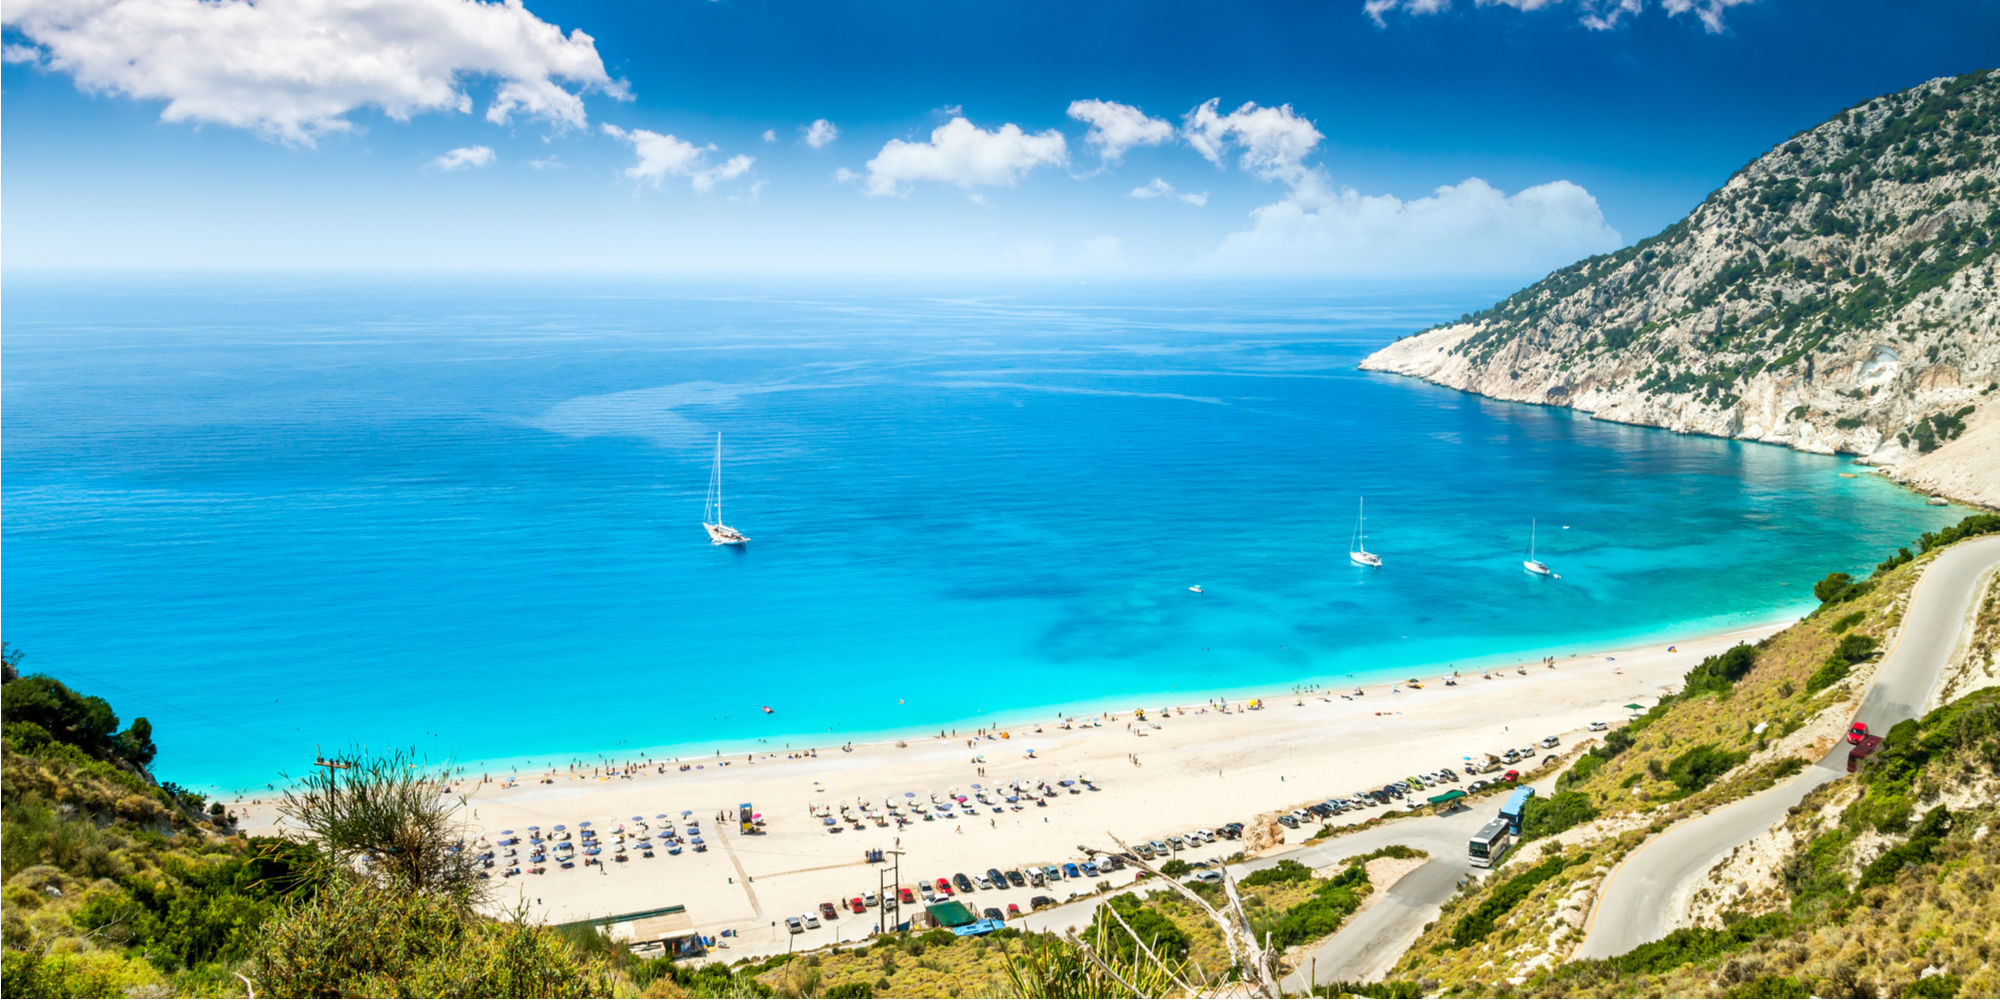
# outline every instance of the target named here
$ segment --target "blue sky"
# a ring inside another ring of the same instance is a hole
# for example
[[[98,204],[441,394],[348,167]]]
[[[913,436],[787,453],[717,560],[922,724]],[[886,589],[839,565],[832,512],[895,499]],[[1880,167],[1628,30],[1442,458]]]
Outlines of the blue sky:
[[[2000,4],[1762,0],[1335,0],[1317,3],[1005,3],[670,0],[622,4],[528,0],[518,9],[463,0],[80,0],[19,0],[6,6],[4,250],[7,269],[588,270],[695,273],[1365,276],[1529,275],[1658,231],[1769,146],[1855,102],[1926,79],[2000,64]]]

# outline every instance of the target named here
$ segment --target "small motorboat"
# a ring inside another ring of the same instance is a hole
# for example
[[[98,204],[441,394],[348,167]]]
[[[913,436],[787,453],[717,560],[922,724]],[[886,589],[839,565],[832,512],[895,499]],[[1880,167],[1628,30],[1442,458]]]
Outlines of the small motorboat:
[[[774,714],[774,710],[768,706],[763,706],[762,709],[763,713],[768,714]]]
[[[1201,594],[1205,592],[1200,585],[1193,585],[1188,588],[1189,591],[1196,594]]]

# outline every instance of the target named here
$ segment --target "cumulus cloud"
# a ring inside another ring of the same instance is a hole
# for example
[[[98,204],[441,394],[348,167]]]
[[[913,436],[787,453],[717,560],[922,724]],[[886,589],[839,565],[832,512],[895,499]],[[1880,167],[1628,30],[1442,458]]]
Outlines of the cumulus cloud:
[[[310,145],[316,136],[353,129],[345,114],[369,105],[400,121],[427,110],[469,113],[474,105],[462,82],[471,77],[492,77],[499,81],[485,117],[500,124],[518,113],[565,127],[586,123],[580,92],[594,88],[627,98],[623,83],[610,78],[590,36],[577,29],[569,34],[528,12],[519,0],[493,3],[470,0],[237,0],[9,0],[0,21],[33,45],[32,53],[7,53],[71,76],[84,91],[166,101],[162,120],[212,123],[251,130],[288,142]]]
[[[1324,137],[1309,121],[1295,113],[1289,104],[1279,107],[1260,107],[1250,101],[1227,115],[1218,114],[1219,99],[1211,99],[1183,116],[1182,136],[1206,158],[1220,167],[1230,148],[1241,148],[1240,167],[1260,179],[1298,183],[1307,171],[1302,162]]]
[[[815,149],[821,148],[835,141],[839,135],[839,130],[831,121],[822,118],[814,121],[808,126],[801,126],[800,131],[806,144]]]
[[[1011,186],[1035,166],[1065,164],[1068,158],[1066,142],[1060,131],[1051,130],[1033,135],[1010,123],[991,131],[980,129],[962,117],[956,117],[932,131],[930,142],[889,141],[867,165],[866,190],[872,197],[905,193],[910,182],[935,180],[969,189],[976,185]]]
[[[1315,173],[1283,200],[1254,210],[1250,229],[1229,235],[1207,263],[1224,269],[1334,273],[1541,272],[1592,253],[1614,250],[1624,241],[1605,221],[1596,200],[1581,186],[1560,180],[1507,195],[1477,177],[1438,188],[1431,196],[1405,201],[1389,195],[1364,196],[1351,189],[1331,190]]]
[[[481,145],[453,149],[432,161],[432,165],[441,170],[452,171],[470,168],[482,168],[490,165],[496,161],[496,155],[491,148]]]
[[[1172,139],[1175,133],[1173,126],[1163,119],[1149,118],[1139,107],[1092,99],[1073,101],[1066,112],[1070,118],[1087,123],[1091,126],[1084,140],[1098,149],[1102,163],[1109,165],[1120,162],[1125,152],[1134,147],[1159,145]]]
[[[767,143],[775,143],[779,140],[774,129],[767,129],[761,134],[761,140]]]
[[[1173,185],[1157,177],[1148,184],[1133,189],[1128,196],[1137,199],[1149,199],[1159,197],[1170,197],[1197,206],[1204,206],[1208,198],[1207,192],[1197,193],[1177,192]]]
[[[1639,15],[1645,8],[1645,0],[1473,0],[1476,6],[1504,5],[1526,12],[1557,8],[1572,10],[1581,24],[1593,30],[1610,30],[1626,17]],[[1754,2],[1757,0],[1660,0],[1659,5],[1669,16],[1693,14],[1711,34],[1727,30],[1722,15],[1727,8]],[[1362,11],[1379,26],[1386,27],[1386,14],[1428,15],[1441,13],[1451,8],[1453,0],[1365,0]]]
[[[733,179],[746,173],[754,163],[754,158],[739,154],[714,167],[704,166],[707,153],[717,151],[716,145],[697,146],[670,134],[662,134],[643,129],[626,130],[606,123],[601,129],[605,134],[631,144],[639,160],[623,172],[626,177],[658,187],[670,176],[684,176],[690,178],[690,187],[697,192],[707,192],[720,182]]]

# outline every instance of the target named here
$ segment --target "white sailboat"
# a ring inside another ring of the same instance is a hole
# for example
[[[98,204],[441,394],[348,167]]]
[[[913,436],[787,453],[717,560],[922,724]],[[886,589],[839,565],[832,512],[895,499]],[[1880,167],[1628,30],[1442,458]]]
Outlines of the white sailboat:
[[[1535,521],[1531,519],[1531,540],[1528,559],[1524,560],[1523,566],[1529,572],[1541,575],[1552,575],[1549,566],[1535,558],[1535,534],[1536,526]]]
[[[703,518],[703,526],[714,545],[742,545],[751,539],[723,523],[721,477],[722,473],[721,436],[718,432],[715,457]]]
[[[1358,498],[1357,523],[1350,552],[1351,561],[1359,565],[1374,567],[1380,567],[1382,563],[1381,558],[1365,549],[1365,498]]]

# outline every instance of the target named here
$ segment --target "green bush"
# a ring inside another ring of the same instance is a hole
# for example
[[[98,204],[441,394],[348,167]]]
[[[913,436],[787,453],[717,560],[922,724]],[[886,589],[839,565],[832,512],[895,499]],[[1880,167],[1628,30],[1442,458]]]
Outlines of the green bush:
[[[1941,974],[1920,978],[1902,989],[1901,996],[1907,998],[1953,998],[1959,996],[1963,985],[1962,979],[1958,975]],[[1801,994],[1784,994],[1790,996],[1806,996]]]
[[[1588,794],[1572,791],[1562,791],[1546,799],[1538,797],[1529,799],[1523,811],[1521,842],[1555,834],[1594,820],[1599,815]]]
[[[1536,887],[1559,874],[1569,863],[1559,854],[1500,885],[1472,912],[1459,919],[1453,930],[1453,944],[1463,949],[1483,939],[1494,930],[1498,920],[1527,897]]]
[[[1686,675],[1682,698],[1693,698],[1705,693],[1725,694],[1754,667],[1756,660],[1756,648],[1746,644],[1739,644],[1719,655],[1708,657]]]
[[[1251,888],[1264,885],[1303,883],[1312,880],[1312,868],[1290,858],[1281,860],[1274,866],[1253,872],[1239,881],[1240,887]]]
[[[1745,761],[1749,755],[1742,752],[1723,751],[1712,744],[1705,744],[1682,753],[1666,767],[1666,776],[1685,794],[1691,794],[1706,787],[1723,774]]]
[[[1773,975],[1766,975],[1731,989],[1725,996],[1732,998],[1809,998],[1815,996],[1812,990],[1796,978]]]
[[[1187,934],[1157,909],[1145,906],[1135,894],[1129,892],[1110,898],[1100,910],[1093,924],[1100,929],[1121,961],[1131,961],[1138,950],[1131,935],[1136,934],[1156,956],[1169,960],[1185,960],[1191,941]],[[1132,931],[1129,935],[1107,911],[1114,911]]]

